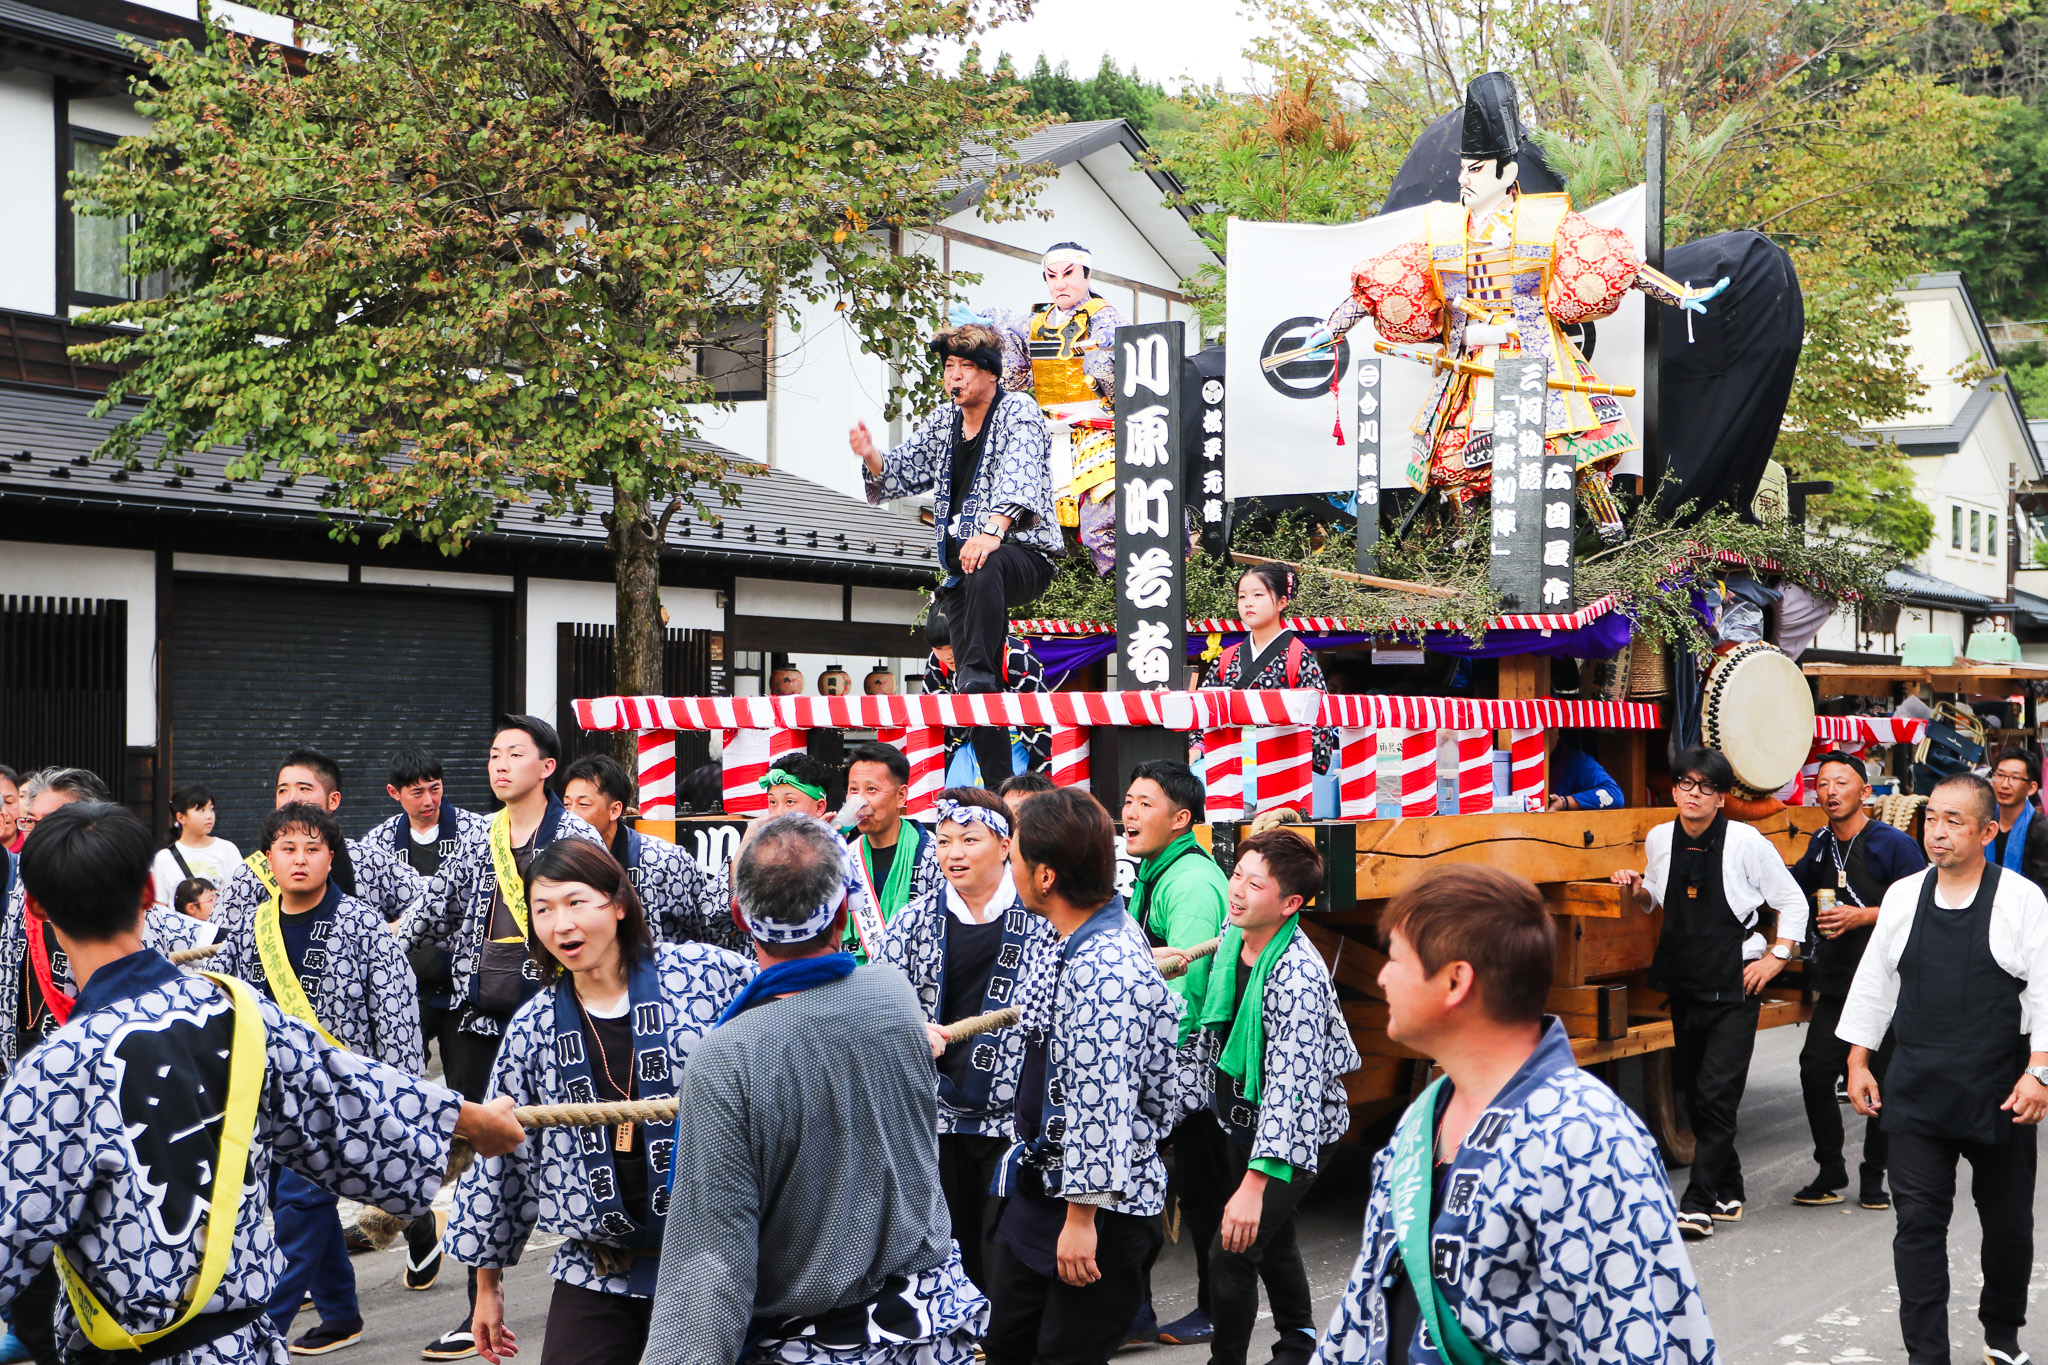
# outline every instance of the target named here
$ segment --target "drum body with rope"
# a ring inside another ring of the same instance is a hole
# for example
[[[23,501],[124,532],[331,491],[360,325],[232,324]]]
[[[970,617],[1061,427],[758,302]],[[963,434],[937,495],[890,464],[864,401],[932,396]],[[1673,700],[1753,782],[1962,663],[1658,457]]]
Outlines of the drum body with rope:
[[[1755,640],[1741,645],[1715,662],[1706,680],[1702,700],[1702,742],[1727,757],[1734,774],[1738,794],[1753,799],[1765,799],[1798,776],[1813,741],[1815,712],[1811,688],[1795,660],[1771,644]]]

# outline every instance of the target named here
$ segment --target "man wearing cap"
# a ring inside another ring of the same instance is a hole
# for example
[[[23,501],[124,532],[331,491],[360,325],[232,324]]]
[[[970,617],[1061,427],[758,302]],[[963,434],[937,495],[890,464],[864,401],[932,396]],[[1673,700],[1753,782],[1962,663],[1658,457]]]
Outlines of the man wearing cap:
[[[943,362],[943,386],[951,402],[926,418],[903,444],[885,454],[875,444],[865,422],[853,425],[849,446],[863,460],[866,495],[873,504],[933,491],[936,544],[947,575],[933,603],[950,621],[958,693],[1002,692],[1001,670],[1009,610],[1031,602],[1045,589],[1064,548],[1053,510],[1047,427],[1030,396],[1002,390],[1003,343],[993,327],[969,322],[937,332],[931,346]],[[970,737],[985,774],[1009,772],[1007,727],[978,727]]]

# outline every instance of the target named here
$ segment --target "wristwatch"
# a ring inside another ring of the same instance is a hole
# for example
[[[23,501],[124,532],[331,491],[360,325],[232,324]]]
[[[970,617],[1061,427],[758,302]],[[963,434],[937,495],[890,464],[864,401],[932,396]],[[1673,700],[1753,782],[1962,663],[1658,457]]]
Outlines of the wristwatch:
[[[991,535],[1001,541],[1005,538],[1007,528],[992,518],[983,523],[981,530],[982,534]]]
[[[2024,1069],[2024,1074],[2033,1078],[2044,1086],[2048,1086],[2048,1066],[2029,1066]]]
[[[1781,961],[1789,961],[1791,954],[1790,946],[1783,944],[1773,944],[1770,949],[1771,954]]]

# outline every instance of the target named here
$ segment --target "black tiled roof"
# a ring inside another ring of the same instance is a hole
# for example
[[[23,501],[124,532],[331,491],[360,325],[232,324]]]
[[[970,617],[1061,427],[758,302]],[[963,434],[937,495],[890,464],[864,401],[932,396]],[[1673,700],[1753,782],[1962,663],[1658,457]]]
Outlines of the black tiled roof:
[[[324,511],[327,484],[288,480],[274,470],[258,480],[228,481],[225,470],[234,452],[218,447],[183,457],[188,474],[152,465],[160,442],[146,441],[140,470],[91,458],[117,421],[91,417],[93,396],[0,385],[0,507],[18,515],[38,507],[146,520],[207,520],[270,528],[298,525],[320,535],[332,521],[362,521],[352,513]],[[664,555],[781,577],[813,569],[834,579],[916,585],[929,582],[938,564],[931,529],[787,472],[769,469],[735,477],[740,501],[726,508],[707,496],[708,518],[685,505],[672,520]],[[526,506],[501,504],[499,525],[478,540],[514,550],[520,545],[602,552],[607,535],[600,516],[610,508],[610,489],[592,486],[589,512],[552,517]],[[739,458],[709,443],[694,442],[694,448]],[[741,460],[741,471],[761,468]]]

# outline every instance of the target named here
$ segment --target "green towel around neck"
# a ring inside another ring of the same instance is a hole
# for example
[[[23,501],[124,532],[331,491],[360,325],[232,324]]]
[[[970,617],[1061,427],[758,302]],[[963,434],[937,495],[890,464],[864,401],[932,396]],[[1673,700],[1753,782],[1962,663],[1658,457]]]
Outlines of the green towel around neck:
[[[1224,927],[1215,970],[1210,971],[1199,1006],[1192,1005],[1182,1021],[1182,1043],[1199,1027],[1217,1031],[1227,1022],[1230,1030],[1218,1064],[1224,1072],[1242,1082],[1246,1099],[1253,1104],[1260,1103],[1265,1037],[1262,1006],[1266,980],[1297,932],[1298,915],[1289,915],[1254,962],[1240,1006],[1232,1019],[1236,970],[1242,954],[1243,932],[1232,924]]]

